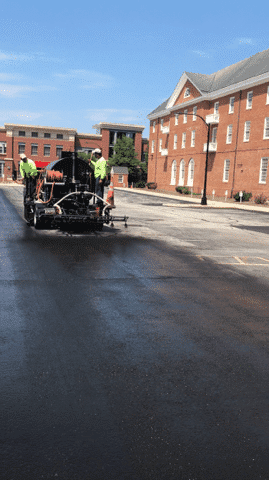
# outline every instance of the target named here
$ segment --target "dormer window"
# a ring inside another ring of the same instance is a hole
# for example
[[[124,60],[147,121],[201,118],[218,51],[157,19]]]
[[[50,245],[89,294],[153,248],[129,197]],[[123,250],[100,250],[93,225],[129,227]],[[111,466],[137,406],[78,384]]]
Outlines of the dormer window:
[[[184,98],[186,98],[190,96],[190,88],[186,88],[184,94]]]

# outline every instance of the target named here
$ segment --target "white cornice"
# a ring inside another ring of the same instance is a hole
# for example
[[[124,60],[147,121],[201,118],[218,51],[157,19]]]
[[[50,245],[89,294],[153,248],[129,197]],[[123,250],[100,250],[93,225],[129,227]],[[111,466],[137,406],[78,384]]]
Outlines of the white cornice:
[[[139,131],[141,131],[142,132],[146,127],[142,125],[124,124],[119,123],[103,122],[98,123],[100,124],[93,125],[93,127],[91,128],[100,129],[98,130],[103,129],[120,130]]]
[[[27,125],[19,124],[5,123],[5,129],[12,130],[17,130],[18,128],[22,128],[26,130],[31,130],[35,129],[36,130],[40,130],[44,131],[45,130],[52,131],[56,131],[67,132],[70,134],[76,134],[78,130],[74,129],[66,128],[58,127],[60,128],[54,127],[45,126],[33,125]]]
[[[269,82],[269,72],[266,73],[235,84],[229,86],[201,96],[179,105],[175,105],[162,111],[147,116],[148,119],[151,120],[168,115],[172,112],[176,110],[183,109],[189,106],[198,104],[205,100],[209,101],[235,93],[241,90],[245,90],[264,83]]]
[[[102,139],[102,135],[89,133],[77,133],[77,135],[76,136],[80,138],[83,137],[91,138],[92,137],[94,139],[99,138],[97,139]]]

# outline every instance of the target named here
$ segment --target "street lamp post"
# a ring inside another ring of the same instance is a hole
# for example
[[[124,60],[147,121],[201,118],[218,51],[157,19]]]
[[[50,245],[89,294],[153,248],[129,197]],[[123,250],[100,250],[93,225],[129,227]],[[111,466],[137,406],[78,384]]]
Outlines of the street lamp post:
[[[206,158],[205,171],[204,184],[203,195],[201,201],[201,205],[207,205],[206,191],[207,179],[208,159],[209,144],[210,132],[210,123],[207,123],[204,119],[204,118],[197,114],[191,113],[186,114],[183,112],[178,112],[179,115],[194,115],[198,117],[204,122],[207,127],[207,143]]]

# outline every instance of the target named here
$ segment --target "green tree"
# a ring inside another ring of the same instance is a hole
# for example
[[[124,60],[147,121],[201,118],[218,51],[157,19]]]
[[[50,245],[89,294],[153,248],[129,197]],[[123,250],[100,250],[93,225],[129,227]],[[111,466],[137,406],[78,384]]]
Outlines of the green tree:
[[[91,156],[91,153],[81,152],[83,151],[79,152],[81,151],[77,152],[78,157],[83,158],[81,159],[88,161],[88,163]],[[92,159],[95,160],[95,158],[93,155]]]
[[[118,139],[114,147],[114,152],[113,156],[109,158],[109,167],[116,166],[123,166],[128,168],[129,177],[129,181],[134,182],[138,180],[140,176],[140,162],[137,158],[137,154],[135,151],[133,139],[123,136],[122,139]]]
[[[145,161],[140,163],[141,180],[146,182],[147,181],[148,163],[148,149],[149,143],[147,140],[147,149],[145,153]]]

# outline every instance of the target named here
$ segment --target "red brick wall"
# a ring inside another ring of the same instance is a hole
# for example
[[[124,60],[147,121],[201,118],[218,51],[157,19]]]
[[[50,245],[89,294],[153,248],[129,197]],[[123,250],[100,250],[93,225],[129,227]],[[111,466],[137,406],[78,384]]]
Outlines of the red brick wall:
[[[118,174],[115,174],[111,175],[111,183],[113,183],[113,187],[128,187],[128,175],[126,174],[123,175],[123,181],[121,184],[118,180],[119,175]]]
[[[49,163],[57,159],[56,152],[56,146],[63,146],[63,151],[74,151],[74,141],[70,141],[58,139],[44,138],[15,137],[14,136],[13,143],[13,157],[16,169],[18,170],[18,165],[20,161],[19,147],[19,143],[25,143],[25,155],[34,161],[48,162]],[[38,155],[31,155],[31,144],[38,144]],[[44,145],[50,145],[50,156],[44,156]]]
[[[214,188],[216,195],[223,196],[227,189],[230,195],[233,187],[233,193],[242,190],[250,191],[255,195],[262,192],[269,197],[269,166],[268,170],[267,185],[259,184],[259,176],[261,157],[269,157],[269,139],[263,139],[265,117],[269,117],[269,106],[265,104],[268,83],[242,91],[237,147],[236,147],[240,92],[216,99],[211,102],[205,101],[197,104],[198,108],[197,113],[203,117],[214,112],[214,103],[219,101],[219,123],[211,126],[210,142],[213,127],[217,127],[217,153],[209,153],[209,160],[207,192],[211,194]],[[168,116],[164,117],[164,126],[170,122],[170,132],[167,136],[160,132],[160,119],[156,119],[155,134],[152,130],[153,120],[150,127],[148,180],[157,182],[159,188],[174,190],[176,186],[170,185],[172,160],[176,159],[177,169],[176,184],[178,184],[180,159],[184,158],[185,163],[185,186],[187,175],[187,166],[191,157],[195,161],[193,191],[198,193],[203,187],[204,179],[205,159],[206,155],[203,151],[203,145],[207,139],[207,128],[199,118],[194,122],[191,116],[187,116],[187,124],[183,124],[183,116],[179,116],[177,126],[174,119],[175,111]],[[250,138],[249,142],[243,142],[245,121],[251,121]],[[227,183],[223,181],[224,162],[226,158],[230,160],[229,179]],[[162,148],[168,144],[168,157],[162,157],[159,151],[159,138],[163,138]],[[252,110],[246,110],[247,91],[253,91]],[[233,124],[232,139],[232,144],[226,144],[227,126]],[[235,96],[234,113],[229,113],[229,102],[231,96]],[[194,128],[196,132],[195,139],[195,147],[190,147],[191,132]],[[182,132],[186,132],[186,149],[181,149]],[[173,150],[174,136],[175,132],[178,136],[177,149]],[[155,142],[155,149],[154,154],[150,153],[153,138]],[[193,110],[193,105],[187,109],[190,114]],[[183,107],[177,111],[184,111]]]
[[[142,136],[141,132],[136,132],[135,134],[135,138],[134,147],[137,154],[137,159],[140,160],[141,160],[142,154]]]
[[[97,148],[101,148],[102,150],[102,138],[94,139],[87,137],[81,138],[83,137],[76,137],[76,149],[85,148],[93,149]]]
[[[101,130],[102,138],[102,156],[106,159],[110,158],[109,157],[109,138],[110,134],[109,130],[105,129],[103,129]]]
[[[13,162],[11,159],[1,158],[3,156],[0,156],[0,160],[4,160],[5,161],[4,170],[4,177],[0,177],[0,183],[12,181],[13,166]]]

